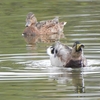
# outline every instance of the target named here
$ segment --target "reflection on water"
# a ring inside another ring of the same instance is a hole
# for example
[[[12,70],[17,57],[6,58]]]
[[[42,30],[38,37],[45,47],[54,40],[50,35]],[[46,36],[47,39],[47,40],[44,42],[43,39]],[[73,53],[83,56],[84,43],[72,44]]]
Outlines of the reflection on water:
[[[100,68],[92,65],[96,64],[98,66],[100,65],[100,61],[98,60],[88,60],[88,65],[90,65],[90,67],[86,67],[79,69],[63,68],[59,68],[51,65],[50,61],[48,57],[45,53],[28,53],[26,54],[15,54],[9,55],[11,54],[4,55],[2,53],[1,60],[1,65],[0,70],[2,71],[0,74],[0,82],[1,90],[0,88],[1,97],[2,99],[6,99],[10,100],[12,98],[16,98],[20,100],[21,100],[21,97],[26,98],[40,99],[41,97],[43,100],[46,99],[53,99],[58,98],[63,99],[67,98],[73,100],[74,98],[77,100],[77,97],[81,99],[82,98],[84,98],[89,99],[92,95],[94,100],[95,99],[99,98],[99,93],[100,87],[99,89],[100,84],[99,80],[100,76],[99,77],[100,72]],[[4,96],[5,94],[6,96],[6,97]],[[8,63],[9,61],[9,65]]]
[[[67,0],[69,1],[62,0],[48,1],[44,0],[40,2],[38,0],[28,1],[20,1],[8,0],[10,1],[3,0],[0,4],[1,7],[0,12],[1,16],[0,17],[0,53],[0,100],[27,100],[31,99],[38,100],[67,100],[65,99],[72,100],[100,100],[100,31],[99,27],[100,19],[100,0]],[[26,14],[31,11],[34,12],[39,20],[50,19],[54,18],[54,16],[59,16],[61,21],[68,21],[64,29],[64,33],[67,39],[60,40],[70,46],[77,40],[78,40],[85,45],[84,52],[86,57],[88,61],[88,66],[84,68],[78,69],[64,68],[60,68],[55,66],[51,66],[50,62],[49,57],[46,53],[46,48],[53,43],[38,43],[33,46],[25,46],[27,45],[21,35],[25,27],[25,23]]]

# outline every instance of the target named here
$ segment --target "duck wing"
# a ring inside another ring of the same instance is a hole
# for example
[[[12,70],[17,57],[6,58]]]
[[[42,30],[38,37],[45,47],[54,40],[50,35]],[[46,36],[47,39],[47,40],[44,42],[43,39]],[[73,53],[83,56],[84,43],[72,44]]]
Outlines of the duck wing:
[[[41,21],[36,23],[36,27],[39,29],[41,29],[43,27],[49,28],[49,27],[53,26],[57,23],[59,22],[59,17],[55,17],[55,18],[51,20],[47,20]]]
[[[65,66],[66,64],[69,60],[71,56],[70,56],[72,48],[71,50],[71,47],[68,46],[61,43],[57,41],[54,45],[53,47],[54,49],[54,59],[59,59],[58,61],[56,60],[56,66],[60,66],[59,65],[60,62],[60,65]]]

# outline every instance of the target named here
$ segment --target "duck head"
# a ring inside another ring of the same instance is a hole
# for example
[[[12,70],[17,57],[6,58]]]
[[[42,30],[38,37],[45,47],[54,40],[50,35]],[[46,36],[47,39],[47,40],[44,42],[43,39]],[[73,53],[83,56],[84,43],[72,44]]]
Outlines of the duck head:
[[[72,49],[72,57],[77,58],[82,57],[80,56],[84,53],[83,52],[84,45],[82,44],[78,41],[77,41],[73,44]]]
[[[37,20],[35,16],[32,12],[29,12],[26,18],[26,25],[24,26],[28,27],[32,25],[37,23]]]
[[[84,47],[85,46],[78,41],[76,41],[73,46],[73,48],[74,48],[76,52],[81,52]]]

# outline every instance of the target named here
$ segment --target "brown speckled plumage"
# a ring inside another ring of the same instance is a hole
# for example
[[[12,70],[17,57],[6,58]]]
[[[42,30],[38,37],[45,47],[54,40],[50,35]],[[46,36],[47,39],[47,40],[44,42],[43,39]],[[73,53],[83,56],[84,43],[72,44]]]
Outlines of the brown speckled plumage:
[[[23,33],[28,34],[26,35],[30,34],[30,31],[29,30],[32,30],[34,32],[32,33],[31,31],[31,34],[39,34],[39,37],[41,41],[46,42],[50,42],[58,40],[60,40],[60,38],[64,38],[64,32],[63,34],[64,24],[65,26],[66,22],[59,22],[59,18],[57,17],[53,18],[55,19],[43,21],[38,22],[36,17],[35,16],[31,11],[30,13],[28,13],[26,20],[26,25],[24,25],[28,28],[25,28]],[[30,41],[33,42],[35,41]],[[30,28],[31,26],[31,29]],[[24,34],[23,35],[24,37]]]

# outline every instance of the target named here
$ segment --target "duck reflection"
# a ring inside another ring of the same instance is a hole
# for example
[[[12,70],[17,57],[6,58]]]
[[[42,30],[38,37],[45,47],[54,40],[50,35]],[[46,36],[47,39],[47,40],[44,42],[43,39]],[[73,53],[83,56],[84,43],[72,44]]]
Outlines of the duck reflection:
[[[74,68],[76,69],[68,68],[62,68],[58,69],[59,68],[52,70],[53,73],[57,72],[55,73],[60,73],[52,76],[51,75],[51,79],[57,80],[56,81],[60,84],[67,84],[68,85],[70,83],[75,86],[75,90],[73,90],[77,93],[84,93],[85,91],[84,75],[83,74],[82,68],[76,68],[78,69]]]
[[[33,51],[37,49],[37,45],[35,44],[31,45],[26,45],[26,48],[27,52],[31,53],[35,52]]]
[[[84,93],[85,92],[85,88],[84,77],[83,72],[80,70],[73,70],[70,72],[72,72],[71,76],[72,80],[72,82],[76,88],[76,90],[74,90],[78,93]]]
[[[24,29],[24,31],[22,35],[27,43],[27,44],[32,45],[34,45],[39,41],[40,37],[38,33],[39,33],[37,29],[31,26],[27,27]]]

